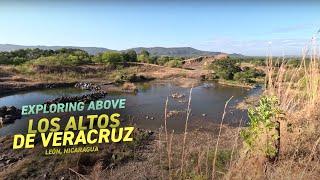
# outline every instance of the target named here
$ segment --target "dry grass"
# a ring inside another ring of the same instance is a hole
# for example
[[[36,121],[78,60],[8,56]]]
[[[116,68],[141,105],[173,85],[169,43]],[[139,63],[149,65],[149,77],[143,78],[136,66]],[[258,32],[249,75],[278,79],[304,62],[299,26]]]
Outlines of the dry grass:
[[[161,179],[209,179],[222,178],[227,171],[229,166],[231,165],[231,157],[234,151],[229,150],[232,148],[237,149],[238,145],[238,141],[233,141],[238,138],[239,128],[233,128],[226,126],[223,124],[227,106],[232,97],[226,102],[223,116],[219,125],[212,124],[208,125],[213,130],[217,130],[216,132],[212,132],[200,130],[189,130],[188,125],[191,112],[192,89],[191,87],[189,94],[188,102],[186,105],[187,112],[185,122],[184,132],[179,134],[174,134],[174,130],[170,134],[167,127],[168,101],[168,97],[165,104],[164,129],[164,135],[161,128],[159,132],[157,149],[159,160],[158,160],[161,173]],[[217,136],[213,135],[217,133]]]
[[[305,179],[319,179],[320,175],[319,160],[320,162],[320,149],[319,145],[320,137],[320,132],[318,131],[320,127],[319,111],[318,107],[320,103],[320,82],[319,59],[319,50],[314,37],[310,44],[303,52],[300,66],[296,68],[291,68],[287,65],[287,61],[284,58],[276,60],[280,66],[275,65],[271,55],[266,61],[267,66],[266,75],[266,89],[264,94],[268,96],[276,96],[279,101],[279,106],[283,112],[283,116],[277,117],[277,121],[280,122],[280,153],[277,161],[271,162],[261,154],[256,154],[256,152],[242,152],[239,159],[236,159],[235,166],[230,169],[227,178],[230,179]],[[262,139],[261,143],[265,142]]]
[[[219,142],[221,134],[222,127],[226,112],[226,109],[228,104],[233,97],[233,95],[226,103],[224,109],[223,115],[221,120],[218,136],[218,138],[216,142],[214,156],[212,166],[212,179],[214,179],[215,171],[215,166],[217,157],[217,153],[219,145]]]
[[[187,107],[187,115],[185,123],[185,127],[183,139],[182,155],[181,160],[181,170],[180,174],[182,177],[184,169],[185,155],[185,149],[187,134],[188,127],[188,123],[191,111],[190,105],[191,105],[192,94],[192,90],[193,88],[190,89],[188,104]]]

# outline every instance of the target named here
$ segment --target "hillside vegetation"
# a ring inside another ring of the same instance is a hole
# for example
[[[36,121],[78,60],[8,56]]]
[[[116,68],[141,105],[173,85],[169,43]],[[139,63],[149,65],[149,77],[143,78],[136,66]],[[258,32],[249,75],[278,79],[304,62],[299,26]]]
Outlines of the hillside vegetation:
[[[125,50],[117,51],[118,52],[126,52],[132,50],[133,50],[140,54],[142,50],[148,51],[153,56],[172,56],[185,57],[189,57],[209,55],[216,55],[221,53],[219,52],[203,51],[199,50],[189,47],[174,47],[170,48],[160,47],[139,47],[137,48],[133,48]],[[82,50],[87,52],[91,55],[95,55],[108,51],[116,51],[110,49],[99,47],[89,47],[67,46],[25,46],[21,45],[5,44],[0,44],[0,51],[14,51],[24,49],[35,49],[48,50],[69,49],[77,49]],[[231,56],[236,56],[240,57],[243,55],[239,54],[231,54]]]

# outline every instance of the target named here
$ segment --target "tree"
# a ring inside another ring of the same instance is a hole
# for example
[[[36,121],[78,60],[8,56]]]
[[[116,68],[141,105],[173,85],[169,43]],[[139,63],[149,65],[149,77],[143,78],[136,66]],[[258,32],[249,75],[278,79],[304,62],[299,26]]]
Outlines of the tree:
[[[141,54],[148,57],[150,56],[150,53],[146,50],[142,50],[140,54]]]
[[[149,55],[150,57],[150,55],[148,51],[144,50],[142,50],[138,57],[138,61],[140,62],[149,63],[150,59]]]
[[[117,64],[115,63],[123,62],[123,57],[120,53],[113,51],[106,51],[108,52],[104,52],[101,56],[101,61],[104,63]]]
[[[147,62],[151,64],[156,64],[158,57],[156,56],[152,56],[150,57],[149,57]]]
[[[128,52],[122,53],[123,59],[124,61],[129,62],[136,62],[137,60],[137,53],[133,50],[129,50]]]
[[[237,65],[235,61],[231,59],[225,59],[223,60],[219,60],[215,61],[210,65],[211,67],[220,78],[228,80],[233,80],[234,74],[238,72],[241,72],[241,68]]]

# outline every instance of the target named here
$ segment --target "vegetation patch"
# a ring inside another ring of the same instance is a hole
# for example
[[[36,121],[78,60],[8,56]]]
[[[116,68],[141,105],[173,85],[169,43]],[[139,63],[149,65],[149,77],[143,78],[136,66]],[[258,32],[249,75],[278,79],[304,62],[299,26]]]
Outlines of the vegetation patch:
[[[214,71],[214,72],[211,76],[212,79],[220,79],[230,81],[234,81],[242,83],[249,84],[255,83],[257,82],[256,78],[262,78],[265,76],[264,72],[256,69],[257,68],[251,67],[246,66],[241,68],[241,64],[239,62],[232,58],[227,58],[229,59],[224,59],[213,61],[208,67],[208,69],[210,69]]]
[[[265,96],[260,99],[258,107],[248,109],[249,123],[249,127],[241,131],[241,135],[244,140],[246,146],[248,150],[255,151],[255,153],[261,153],[270,158],[274,158],[278,153],[279,148],[276,141],[279,140],[279,132],[276,131],[276,129],[279,129],[279,124],[276,122],[281,113],[282,113],[278,105],[278,101],[276,97],[271,97]]]

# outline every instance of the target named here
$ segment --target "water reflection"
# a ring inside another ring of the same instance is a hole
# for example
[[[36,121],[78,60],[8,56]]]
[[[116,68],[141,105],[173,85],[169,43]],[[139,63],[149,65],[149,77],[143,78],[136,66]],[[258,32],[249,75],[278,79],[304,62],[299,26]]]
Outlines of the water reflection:
[[[169,129],[175,129],[176,132],[183,130],[186,115],[187,101],[190,88],[183,88],[167,82],[165,83],[154,82],[150,83],[142,83],[137,85],[139,90],[137,94],[108,94],[105,99],[127,98],[126,110],[115,110],[121,113],[123,120],[129,120],[136,124],[138,127],[150,129],[159,129],[163,123],[165,100],[169,96],[168,111],[178,111],[179,113],[171,116],[168,120]],[[203,83],[202,85],[198,86],[193,89],[192,96],[190,124],[190,128],[197,125],[191,123],[197,121],[218,123],[221,119],[225,103],[232,95],[234,97],[230,103],[230,105],[227,110],[226,123],[235,124],[242,118],[246,119],[246,112],[234,109],[234,105],[240,101],[249,94],[256,93],[257,89],[249,90],[244,88],[225,86],[213,83]],[[51,89],[20,93],[0,98],[0,105],[21,107],[22,105],[37,104],[62,96],[72,96],[85,94],[90,92],[80,90],[73,88],[62,88],[58,89]],[[0,136],[11,134],[26,132],[28,119],[37,117],[29,116],[24,116],[22,119],[18,120],[13,124],[7,125],[0,129]],[[186,95],[181,98],[176,99],[171,97],[172,93],[177,93]],[[57,115],[67,117],[72,114],[67,113]],[[98,113],[96,112],[83,112],[79,114]],[[101,111],[100,113],[113,113],[109,112]]]

